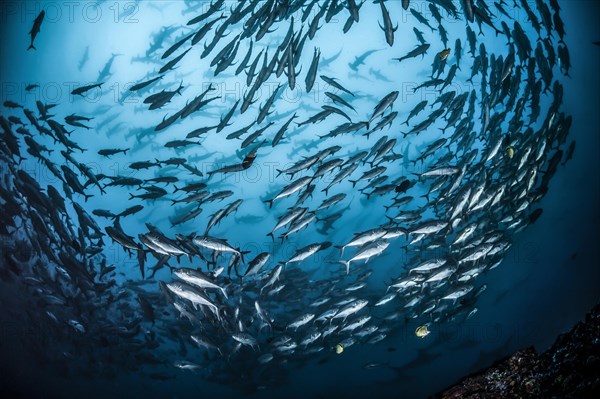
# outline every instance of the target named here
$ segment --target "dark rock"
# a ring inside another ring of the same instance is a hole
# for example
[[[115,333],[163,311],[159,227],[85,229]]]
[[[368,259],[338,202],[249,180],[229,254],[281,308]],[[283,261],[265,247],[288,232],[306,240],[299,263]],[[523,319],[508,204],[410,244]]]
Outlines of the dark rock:
[[[585,322],[579,322],[568,333],[559,335],[552,347],[539,355],[532,346],[522,350],[484,370],[471,375],[459,383],[433,396],[433,398],[451,399],[460,398],[574,398],[585,398],[600,397],[600,331],[600,305],[596,305],[592,311],[586,315]]]

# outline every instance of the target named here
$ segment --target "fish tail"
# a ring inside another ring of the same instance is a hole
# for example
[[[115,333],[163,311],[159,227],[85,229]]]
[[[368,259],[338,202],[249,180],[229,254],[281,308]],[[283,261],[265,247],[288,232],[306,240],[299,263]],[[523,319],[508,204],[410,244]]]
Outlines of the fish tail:
[[[26,49],[28,50],[32,49],[37,50],[35,46],[34,47],[33,43]]]
[[[384,216],[388,219],[389,219],[390,223],[392,223],[396,224],[396,223],[395,219],[387,215]]]
[[[422,175],[417,173],[411,173],[411,174],[416,176],[418,177],[418,181],[421,182],[422,180]]]
[[[240,254],[241,261],[244,262],[244,255],[248,254],[251,252],[249,251],[240,251],[238,250]]]
[[[274,242],[274,236],[273,232],[269,232],[271,233],[266,233],[268,234],[266,235],[271,237],[273,242]]]
[[[266,200],[262,202],[267,203],[269,204],[269,208],[272,208],[273,202],[274,200],[272,199],[270,200]]]
[[[346,274],[349,274],[349,266],[350,262],[349,261],[345,261],[341,260],[337,262],[343,264],[346,266]]]

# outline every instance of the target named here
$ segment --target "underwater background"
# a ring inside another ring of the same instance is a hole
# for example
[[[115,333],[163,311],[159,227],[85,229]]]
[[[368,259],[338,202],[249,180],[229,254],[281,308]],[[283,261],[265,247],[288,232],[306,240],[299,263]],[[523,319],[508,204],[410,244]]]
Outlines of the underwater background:
[[[132,173],[127,164],[137,161],[184,157],[205,175],[183,181],[206,181],[212,191],[232,190],[244,203],[210,232],[247,252],[249,261],[262,251],[273,251],[269,270],[307,244],[325,242],[343,246],[354,234],[387,223],[384,210],[391,198],[363,195],[347,179],[334,189],[346,194],[343,215],[328,229],[316,223],[285,241],[267,236],[292,201],[264,204],[293,180],[275,172],[334,144],[343,147],[338,156],[370,149],[382,135],[397,138],[395,150],[404,158],[390,161],[386,172],[393,178],[407,177],[415,181],[414,198],[428,192],[411,173],[424,173],[437,155],[423,165],[411,163],[438,134],[431,129],[419,134],[403,136],[409,127],[401,124],[419,101],[437,99],[439,89],[412,90],[430,75],[432,59],[444,49],[437,32],[420,23],[397,1],[385,1],[397,29],[393,46],[386,44],[380,6],[369,1],[360,7],[360,18],[346,34],[342,30],[348,14],[345,9],[320,26],[302,52],[296,91],[289,88],[288,74],[269,77],[247,113],[234,112],[230,127],[201,136],[199,143],[181,150],[165,148],[164,144],[200,127],[216,125],[238,100],[240,106],[248,92],[245,74],[235,75],[230,69],[215,77],[209,60],[243,28],[236,24],[208,58],[199,58],[217,26],[180,63],[153,86],[138,93],[128,90],[132,85],[149,79],[168,61],[159,55],[191,31],[185,23],[208,9],[211,3],[174,1],[62,2],[3,2],[0,8],[0,99],[36,109],[36,101],[58,105],[48,110],[62,117],[73,113],[94,118],[70,136],[85,152],[74,149],[72,156],[93,169],[93,174],[142,178],[181,174],[184,169],[161,164],[156,170]],[[24,397],[215,397],[425,397],[529,344],[543,350],[584,315],[599,299],[598,237],[600,193],[600,110],[599,93],[600,48],[592,42],[599,40],[600,7],[596,1],[558,1],[571,63],[568,78],[556,66],[552,71],[565,90],[560,111],[573,117],[566,144],[577,142],[571,159],[559,166],[542,198],[534,205],[544,213],[521,231],[509,231],[511,244],[500,265],[478,276],[476,287],[487,286],[466,311],[478,308],[473,317],[431,322],[431,318],[410,318],[395,324],[378,318],[379,328],[391,324],[386,338],[376,343],[357,342],[338,354],[328,342],[316,356],[301,355],[263,370],[253,359],[262,353],[243,345],[238,362],[185,342],[187,355],[180,354],[181,319],[163,302],[157,281],[173,281],[169,267],[141,277],[135,252],[131,255],[106,235],[99,256],[114,267],[114,297],[127,290],[132,295],[108,305],[138,316],[136,297],[142,290],[154,307],[155,321],[142,320],[139,334],[109,348],[101,347],[100,328],[81,333],[64,322],[55,322],[42,315],[49,309],[40,298],[49,286],[13,272],[3,273],[0,300],[0,378],[2,389]],[[148,232],[147,222],[159,228],[166,236],[203,234],[209,217],[230,201],[208,203],[198,218],[173,226],[178,216],[189,209],[168,200],[129,199],[139,193],[126,187],[109,187],[103,195],[91,184],[88,199],[75,193],[72,200],[88,212],[106,208],[116,213],[138,203],[145,209],[121,219],[120,226],[132,238]],[[400,113],[397,121],[368,137],[355,133],[317,140],[337,126],[328,119],[321,123],[295,127],[332,101],[324,94],[330,88],[320,75],[333,77],[357,96],[343,95],[357,110],[344,109],[355,121],[368,120],[378,102],[394,89],[400,92],[391,109]],[[240,141],[224,139],[226,135],[251,123],[279,83],[284,87],[266,119],[278,123],[269,131],[269,143],[256,149],[257,158],[252,168],[229,175],[207,177],[210,170],[241,162],[250,147],[240,149]],[[425,251],[406,253],[407,237],[367,263],[351,262],[351,274],[372,270],[365,292],[372,304],[386,293],[386,288],[416,256],[425,257]],[[317,282],[346,278],[338,249],[326,248],[301,263],[302,270],[309,270],[311,282],[293,279],[294,292],[280,301],[294,303],[297,315],[319,296]],[[458,37],[464,43],[461,67],[449,88],[460,94],[480,89],[480,81],[469,82],[472,61],[465,36],[465,19],[456,1],[461,20],[455,20],[442,13],[451,49]],[[192,117],[157,133],[155,126],[211,86],[216,99]],[[18,165],[42,186],[63,184],[35,157],[28,155]],[[506,38],[484,24],[476,46],[484,44],[488,54],[507,54]],[[287,21],[255,44],[252,61],[261,49],[270,55],[289,30]],[[163,89],[177,90],[180,83],[185,87],[163,109],[149,111],[142,99]],[[431,47],[426,56],[395,62],[418,44],[412,28],[420,28]],[[321,60],[313,90],[305,92],[305,79],[316,47],[320,50]],[[45,155],[53,165],[66,165],[61,143],[41,139],[53,152]],[[279,146],[271,146],[270,137],[295,113],[299,115]],[[4,269],[16,235],[24,233],[16,227],[3,235],[2,257]],[[174,28],[156,55],[148,55],[149,47],[163,27]],[[31,25],[42,9],[46,15],[33,50],[29,50]],[[506,4],[515,13],[534,44],[537,36],[518,5]],[[79,309],[91,299],[76,293],[59,307]],[[269,312],[276,323],[280,315],[284,327],[294,317],[275,304]],[[202,366],[192,372],[171,366],[181,359]],[[71,94],[74,88],[105,82],[82,97]],[[328,197],[319,185],[309,202],[315,207]],[[420,10],[433,22],[428,2],[410,2],[410,7]],[[98,149],[130,149],[127,153],[103,157]],[[416,327],[428,323],[430,334],[422,339],[414,335]],[[114,223],[110,219],[94,218],[103,232]],[[235,276],[227,291],[245,290]],[[372,50],[362,65],[353,66],[354,58]],[[468,148],[485,152],[488,143],[477,141]],[[417,198],[412,207],[428,209],[430,202]],[[107,327],[112,314],[109,310],[98,319]],[[247,39],[236,56],[239,63],[246,53]],[[552,100],[544,98],[540,124]],[[199,258],[190,263],[184,255],[181,266],[200,265]],[[18,114],[13,107],[3,107],[2,115]],[[232,10],[238,2],[225,2],[221,10]],[[159,344],[131,355],[147,342]],[[3,179],[14,171],[2,164]],[[280,278],[285,281],[285,272],[301,266],[289,264]],[[429,104],[415,122],[431,112]],[[300,31],[300,12],[294,22]],[[482,106],[477,102],[477,124]],[[124,323],[115,315],[112,323]],[[171,268],[180,266],[173,257]]]

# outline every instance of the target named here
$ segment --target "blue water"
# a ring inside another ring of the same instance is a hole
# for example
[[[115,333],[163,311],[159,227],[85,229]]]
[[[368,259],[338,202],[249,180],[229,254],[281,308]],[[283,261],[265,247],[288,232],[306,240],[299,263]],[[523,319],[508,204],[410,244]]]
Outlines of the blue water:
[[[557,65],[552,72],[565,88],[561,111],[574,118],[566,144],[577,141],[573,158],[557,170],[543,199],[535,206],[545,209],[538,221],[511,237],[512,245],[499,266],[477,278],[477,286],[488,285],[477,301],[478,312],[468,321],[433,323],[430,335],[421,340],[413,333],[422,320],[395,326],[386,339],[374,345],[355,344],[339,355],[317,356],[267,369],[276,379],[251,395],[255,397],[425,397],[519,349],[533,344],[540,351],[548,347],[559,333],[566,331],[600,299],[597,249],[600,199],[599,157],[600,142],[599,85],[600,49],[591,43],[600,39],[598,5],[592,1],[560,1],[571,62],[570,77],[563,77]],[[233,115],[233,126],[201,136],[200,143],[178,153],[162,146],[197,128],[214,125],[247,91],[245,73],[234,76],[230,68],[215,78],[209,63],[213,56],[238,33],[234,31],[220,41],[209,57],[200,60],[201,45],[212,38],[214,30],[156,85],[141,91],[143,95],[123,95],[131,85],[147,79],[165,63],[159,55],[188,29],[182,26],[200,11],[182,14],[187,4],[175,1],[74,3],[27,1],[1,4],[0,99],[14,101],[36,110],[35,101],[59,104],[50,111],[62,117],[72,113],[94,117],[91,130],[78,129],[69,137],[87,152],[74,151],[73,156],[99,174],[150,178],[156,169],[132,173],[126,166],[135,161],[185,157],[204,173],[242,160],[237,154],[241,141],[224,139],[226,135],[251,123],[275,87],[288,79],[270,76],[247,113]],[[172,228],[175,213],[183,208],[166,200],[149,201],[129,200],[130,189],[113,187],[103,196],[91,185],[87,192],[94,195],[87,201],[76,193],[73,198],[90,213],[95,209],[108,209],[117,213],[134,204],[144,204],[144,210],[121,220],[122,229],[133,238],[148,231],[144,223],[152,223],[167,235],[202,233],[211,214],[236,197],[244,200],[239,210],[210,231],[249,252],[250,259],[262,251],[273,252],[269,267],[292,256],[297,249],[313,242],[346,243],[355,233],[384,224],[389,197],[367,198],[346,181],[331,190],[348,194],[340,209],[350,207],[324,236],[315,223],[282,244],[266,236],[286,208],[293,205],[296,198],[277,200],[271,210],[264,203],[292,180],[275,172],[332,144],[342,146],[338,156],[369,148],[383,135],[399,139],[394,150],[412,159],[440,134],[435,128],[403,139],[407,114],[420,100],[434,101],[439,91],[429,88],[413,93],[413,88],[429,78],[433,56],[444,48],[437,33],[420,24],[394,0],[386,4],[397,29],[393,47],[389,47],[379,26],[380,6],[366,2],[360,10],[360,20],[344,35],[341,30],[349,12],[343,10],[306,42],[298,65],[303,65],[294,91],[285,86],[266,120],[278,122],[262,138],[269,137],[296,111],[299,123],[320,110],[321,105],[332,105],[323,92],[331,89],[318,75],[332,76],[357,95],[351,101],[357,112],[344,108],[353,121],[368,120],[377,101],[394,89],[400,92],[393,109],[400,113],[393,126],[374,133],[369,139],[358,134],[338,136],[325,142],[315,140],[345,120],[340,118],[288,131],[282,145],[262,147],[252,168],[226,177],[214,176],[208,181],[212,190],[232,190],[236,194],[225,201],[207,204],[199,218]],[[2,297],[2,369],[12,371],[1,378],[2,385],[14,391],[39,397],[113,396],[181,397],[240,397],[247,392],[238,388],[244,369],[221,358],[211,360],[230,382],[212,383],[198,373],[158,367],[177,378],[161,381],[149,377],[154,369],[146,364],[139,369],[124,367],[116,349],[114,364],[94,364],[93,369],[111,372],[89,374],[99,342],[77,338],[77,353],[59,363],[38,361],[37,352],[61,352],[53,333],[64,337],[75,332],[64,325],[46,335],[44,325],[23,326],[19,314],[44,310],[24,308],[31,303],[20,292]],[[351,268],[375,271],[367,286],[373,299],[381,296],[390,280],[398,277],[412,256],[403,252],[406,241],[402,238],[369,263],[353,262]],[[461,66],[450,88],[459,94],[479,88],[480,81],[467,82],[472,62],[465,35],[465,21],[444,20],[451,49],[459,36],[463,46]],[[134,292],[130,281],[141,281],[137,259],[105,236],[103,257],[117,268],[116,283]],[[145,322],[135,342],[143,342],[151,331],[160,337],[161,346],[152,353],[172,364],[179,346],[168,328],[176,323],[173,312],[156,316],[156,325]],[[213,83],[218,99],[193,116],[157,133],[152,131],[165,115],[171,115]],[[315,281],[343,276],[337,249],[318,253],[300,265]],[[147,111],[141,101],[148,95],[162,89],[175,90],[181,81],[185,89],[161,110]],[[304,80],[316,46],[321,50],[321,60],[340,54],[331,64],[319,68],[314,89],[306,94]],[[43,186],[57,184],[59,180],[31,156],[19,165]],[[476,47],[483,41],[488,54],[506,54],[506,39],[484,26]],[[398,63],[390,58],[403,56],[417,44],[412,27],[418,26],[432,47],[426,55]],[[156,32],[165,26],[177,28],[152,58],[159,62],[141,62]],[[95,83],[112,54],[117,54],[103,86],[80,98],[69,94],[75,87]],[[428,166],[414,166],[404,160],[390,162],[385,173],[393,178],[426,171]],[[274,49],[289,29],[287,22],[255,44],[251,62],[260,47]],[[47,14],[33,51],[27,51],[32,21],[43,8]],[[172,281],[171,273],[165,267],[143,288],[151,293],[159,293],[156,281]],[[536,36],[522,11],[507,6],[517,17],[534,43]],[[65,163],[58,144],[41,139],[48,147],[57,149],[47,158],[58,165]],[[201,363],[206,355],[188,342],[186,360]],[[368,50],[376,50],[354,74],[348,64]],[[117,154],[107,159],[96,152],[104,148],[130,148],[127,154]],[[317,206],[325,197],[319,184],[307,206]],[[424,1],[410,4],[434,21]],[[308,284],[297,301],[315,300]],[[545,118],[549,99],[544,97],[537,129]],[[182,175],[183,169],[162,167],[165,175]],[[241,43],[236,59],[241,60],[247,50],[247,42]],[[432,109],[428,106],[411,124],[424,119]],[[40,346],[32,347],[21,335],[30,335]],[[390,82],[375,77],[370,70],[380,71]],[[382,363],[383,367],[364,369],[366,363]],[[102,230],[112,222],[96,218]],[[33,82],[40,86],[28,93],[24,88]],[[481,126],[479,105],[474,130]],[[419,198],[412,206],[427,206],[425,200]],[[10,293],[10,282],[3,282],[3,292]],[[355,180],[365,169],[361,167],[352,175]],[[445,71],[456,61],[453,52]],[[427,192],[420,186],[413,191],[419,195]],[[477,141],[473,148],[483,149],[483,143]],[[244,357],[254,353],[247,347]],[[191,265],[184,257],[181,266]],[[90,59],[81,63],[87,51]],[[185,44],[174,55],[189,47]]]

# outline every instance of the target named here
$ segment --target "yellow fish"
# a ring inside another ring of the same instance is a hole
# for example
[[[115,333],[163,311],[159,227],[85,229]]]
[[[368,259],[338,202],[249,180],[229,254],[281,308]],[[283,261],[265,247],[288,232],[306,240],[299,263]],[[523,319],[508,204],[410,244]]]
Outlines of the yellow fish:
[[[445,49],[439,53],[439,56],[442,61],[446,60],[450,54],[452,49],[448,48],[446,49]]]
[[[344,349],[342,345],[341,344],[337,344],[335,347],[335,350],[336,354],[340,354],[342,353]]]
[[[415,335],[420,338],[423,338],[430,334],[430,332],[427,325],[422,325],[424,326],[419,326],[415,331]]]
[[[514,154],[514,147],[510,146],[506,148],[506,155],[511,159],[513,158]]]

